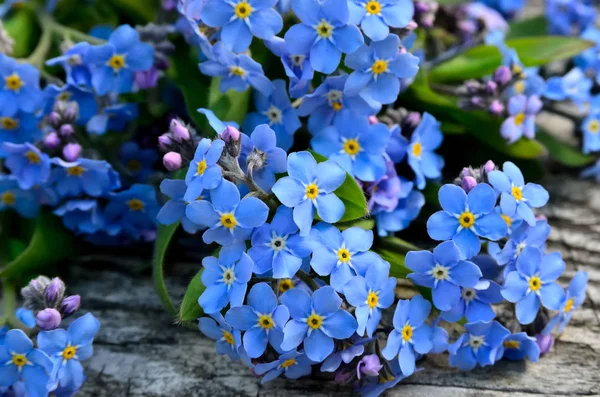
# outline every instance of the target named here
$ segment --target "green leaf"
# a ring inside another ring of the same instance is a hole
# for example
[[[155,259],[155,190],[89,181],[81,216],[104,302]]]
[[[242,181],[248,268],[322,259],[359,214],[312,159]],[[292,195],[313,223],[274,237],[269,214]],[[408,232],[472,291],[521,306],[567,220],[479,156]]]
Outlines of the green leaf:
[[[234,121],[241,125],[243,122],[248,110],[251,91],[250,89],[240,92],[229,90],[225,93],[221,93],[219,87],[220,79],[214,78],[211,84],[209,98],[209,103],[208,107],[213,111],[218,118],[224,121]]]
[[[558,60],[569,59],[587,49],[593,47],[594,43],[576,37],[558,36],[540,36],[538,37],[522,37],[506,41],[506,45],[516,51],[521,61],[526,67],[539,66]],[[497,67],[502,64],[502,56],[497,47],[488,45],[479,45],[433,68],[430,75],[431,81],[442,82],[458,82],[473,78],[481,78],[494,72]]]
[[[29,8],[25,8],[14,11],[9,19],[4,21],[4,27],[8,33],[15,41],[12,56],[16,58],[23,58],[30,54],[33,50],[40,36],[38,27],[34,13]]]
[[[356,220],[368,216],[367,202],[364,193],[353,177],[346,172],[346,178],[343,184],[334,192],[338,198],[342,200],[345,206],[345,212],[342,218],[339,222],[347,222]],[[310,151],[318,163],[329,160],[327,158],[311,150]]]
[[[108,0],[120,13],[128,16],[139,23],[145,23],[155,21],[157,12],[160,8],[160,0],[146,0],[142,1],[138,0]]]
[[[179,320],[183,322],[194,321],[203,315],[203,311],[198,303],[198,299],[205,289],[205,287],[201,280],[203,270],[200,270],[193,278],[189,284],[185,293],[179,312]]]
[[[423,194],[425,198],[426,202],[436,207],[439,207],[439,203],[438,194],[440,187],[441,189],[441,184],[434,182],[428,181],[426,187],[422,191]]]
[[[381,240],[381,244],[387,249],[402,251],[406,252],[416,250],[420,248],[409,242],[396,237],[391,237],[386,237]]]
[[[536,137],[546,148],[550,156],[551,157],[558,162],[566,166],[573,167],[580,167],[591,163],[596,160],[594,156],[584,154],[579,150],[559,141],[554,137],[545,131],[537,129]]]
[[[390,276],[398,278],[405,279],[408,274],[413,272],[405,266],[405,255],[403,254],[386,249],[379,248],[375,248],[376,252],[385,260],[390,263]]]
[[[540,15],[538,16],[519,20],[513,22],[509,24],[509,30],[507,36],[504,38],[507,40],[523,37],[534,36],[542,36],[547,32],[548,28],[547,20],[545,15]]]

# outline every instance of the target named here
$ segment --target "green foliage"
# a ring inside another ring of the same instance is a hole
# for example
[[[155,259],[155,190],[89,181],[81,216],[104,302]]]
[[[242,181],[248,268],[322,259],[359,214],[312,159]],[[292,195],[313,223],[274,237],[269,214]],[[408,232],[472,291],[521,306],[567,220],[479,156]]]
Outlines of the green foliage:
[[[546,15],[540,15],[538,16],[524,19],[513,22],[509,24],[509,30],[505,40],[509,40],[522,37],[541,36],[545,34],[548,29]]]
[[[201,280],[203,270],[200,270],[192,279],[189,284],[185,293],[179,312],[179,320],[182,322],[194,321],[203,315],[203,311],[198,303],[198,299],[205,289],[205,287]]]
[[[594,156],[582,154],[580,150],[559,141],[554,137],[545,131],[539,129],[536,133],[536,137],[546,148],[551,158],[566,166],[573,167],[581,167],[589,164],[596,160]]]
[[[36,21],[36,17],[32,11],[26,8],[22,8],[12,13],[9,19],[3,21],[5,28],[9,34],[15,41],[12,56],[18,58],[26,57],[28,55],[32,52],[39,38],[39,27]]]

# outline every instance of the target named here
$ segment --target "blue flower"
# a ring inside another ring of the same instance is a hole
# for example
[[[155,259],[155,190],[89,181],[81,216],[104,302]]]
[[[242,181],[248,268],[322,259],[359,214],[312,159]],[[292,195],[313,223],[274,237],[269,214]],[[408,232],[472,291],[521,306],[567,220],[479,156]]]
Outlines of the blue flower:
[[[38,142],[42,137],[42,132],[39,128],[39,123],[40,119],[36,114],[19,111],[12,113],[8,113],[9,107],[2,107],[0,110],[0,157],[5,157],[6,153],[2,147],[2,143],[6,142],[16,144],[22,144],[28,142]]]
[[[99,197],[107,195],[112,190],[121,186],[114,186],[115,177],[115,173],[110,164],[102,160],[94,160],[82,158],[74,162],[66,162],[56,157],[52,162],[56,165],[51,172],[50,183],[54,183],[57,193],[62,197],[73,197],[84,194],[94,197]]]
[[[400,300],[396,307],[393,320],[394,329],[389,335],[386,346],[382,351],[383,357],[390,361],[398,355],[398,361],[403,375],[408,376],[415,372],[416,353],[421,354],[429,353],[433,347],[432,336],[432,328],[425,323],[431,309],[431,303],[425,300],[420,294],[409,300]]]
[[[431,115],[425,112],[420,123],[411,136],[411,140],[408,149],[408,162],[410,166],[415,173],[417,187],[421,190],[425,187],[426,183],[425,178],[434,179],[441,177],[441,170],[444,166],[444,162],[443,158],[433,152],[442,144],[443,136],[440,129],[440,123]]]
[[[541,109],[543,104],[539,97],[535,95],[527,97],[524,95],[517,95],[509,99],[508,106],[509,117],[502,123],[500,132],[503,138],[507,139],[508,143],[511,144],[519,140],[523,135],[532,140],[535,136],[535,118]]]
[[[572,35],[574,29],[577,31],[582,31],[593,25],[596,18],[596,10],[593,4],[585,0],[548,0],[546,6],[546,18],[549,25],[549,34]]]
[[[310,53],[310,61],[313,69],[326,74],[334,72],[339,64],[342,53],[351,53],[357,50],[364,42],[362,34],[356,26],[349,24],[349,13],[347,0],[325,0],[321,2],[317,0],[293,0],[292,5],[295,14],[302,22],[291,27],[286,33],[284,37],[288,50],[294,54],[303,54]]]
[[[218,260],[216,257],[205,257],[202,262],[204,269],[201,277],[203,285],[207,287],[197,300],[205,313],[210,314],[218,312],[230,303],[232,307],[241,306],[247,289],[247,284],[251,277],[253,271],[254,263],[246,253],[236,247],[227,247],[221,249]]]
[[[30,143],[18,144],[4,143],[3,147],[7,155],[5,162],[6,167],[10,170],[12,174],[16,179],[19,185],[23,189],[29,189],[37,185],[42,184],[48,180],[50,175],[50,161],[47,155]]]
[[[268,40],[281,31],[283,24],[281,16],[272,8],[278,0],[207,0],[200,11],[200,18],[207,25],[216,28],[220,28],[220,35],[221,41],[236,53],[243,52],[249,47],[253,35],[261,39]]]
[[[132,90],[135,72],[149,70],[154,63],[154,50],[152,46],[140,41],[139,33],[129,25],[121,25],[111,33],[107,44],[96,46],[91,46],[84,55],[84,62],[93,66],[92,71],[92,84],[97,94],[104,95],[111,93],[126,93]]]
[[[257,375],[265,375],[261,380],[261,385],[277,378],[283,374],[287,379],[296,379],[310,374],[311,373],[313,361],[310,360],[304,352],[300,353],[294,350],[283,354],[275,361],[264,364],[257,364],[254,369]]]
[[[35,67],[30,64],[17,62],[15,59],[8,57],[4,54],[0,54],[0,75],[2,79],[0,91],[0,103],[2,107],[7,113],[14,114],[19,110],[29,113],[33,113],[39,110],[41,104],[41,98],[39,84],[39,72]]]
[[[104,108],[101,113],[95,115],[87,122],[86,127],[87,132],[91,134],[102,135],[109,131],[123,131],[127,125],[127,123],[137,118],[139,112],[137,103],[130,103],[118,104],[118,103]]]
[[[579,176],[581,178],[588,178],[593,177],[597,180],[596,181],[600,182],[600,160],[598,160],[595,164],[582,170],[582,171]]]
[[[401,180],[401,189],[399,195],[399,200],[395,209],[389,212],[385,211],[380,211],[375,214],[378,235],[384,237],[391,233],[403,230],[408,227],[411,222],[416,219],[425,203],[425,199],[422,193],[416,190],[412,190],[412,183],[405,180]],[[411,187],[408,187],[409,183]]]
[[[290,317],[287,307],[281,305],[277,305],[277,297],[273,291],[269,284],[263,282],[254,285],[248,294],[247,298],[247,305],[232,307],[227,313],[225,318],[229,324],[236,329],[245,331],[243,338],[243,345],[245,350],[250,358],[255,358],[259,357],[264,353],[268,341],[277,351],[283,340],[283,328]]]
[[[390,27],[397,28],[405,28],[413,18],[414,14],[414,6],[412,2],[408,0],[372,0],[368,1],[360,0],[348,0],[348,5],[350,13],[350,23],[360,25],[363,32],[374,42],[384,40],[390,34]]]
[[[248,251],[248,255],[252,258],[255,263],[254,273],[258,274],[262,274],[272,271],[273,273],[272,277],[278,279],[290,279],[295,275],[302,265],[302,258],[308,257],[314,248],[314,243],[310,237],[302,237],[298,235],[298,228],[293,219],[292,210],[284,206],[280,206],[277,210],[270,224],[265,224],[256,229],[252,236],[252,247]]]
[[[156,197],[156,191],[152,185],[134,184],[127,190],[116,193],[111,193],[111,197],[110,201],[105,208],[105,215],[108,224],[117,224],[127,231],[133,236],[140,236],[141,233],[149,229],[154,229],[155,225],[156,216],[159,210],[159,206]]]
[[[542,256],[542,252],[538,248],[532,247],[525,247],[517,259],[516,270],[509,273],[506,277],[502,292],[503,297],[510,302],[516,303],[516,314],[518,321],[522,324],[530,324],[536,318],[540,305],[540,300],[543,306],[551,310],[559,310],[565,294],[562,288],[556,283],[556,279],[564,272],[565,264],[560,253],[556,252]]]
[[[362,356],[365,350],[364,345],[375,340],[371,338],[360,338],[355,333],[351,338],[346,340],[342,350],[335,351],[324,360],[320,368],[320,372],[334,372],[338,370],[342,362],[349,365],[353,360],[356,357]]]
[[[234,184],[224,180],[217,188],[210,191],[211,203],[205,200],[195,201],[186,207],[186,216],[197,225],[208,227],[203,236],[203,242],[208,243],[216,242],[221,245],[229,245],[235,242],[241,242],[250,238],[254,227],[258,227],[264,224],[268,215],[268,206],[256,197],[246,197],[240,201],[240,192]]]
[[[309,116],[308,125],[309,131],[315,134],[327,126],[331,125],[338,115],[349,113],[354,115],[367,117],[378,112],[381,106],[368,103],[366,100],[359,95],[346,95],[344,92],[344,86],[348,77],[347,75],[341,75],[327,77],[317,89],[303,97],[302,102],[298,109],[299,116]]]
[[[286,74],[290,81],[289,88],[291,98],[297,98],[307,94],[310,87],[310,83],[314,76],[314,71],[310,63],[310,57],[309,53],[301,54],[293,54],[288,51],[283,38],[275,37],[270,40],[264,42],[266,47],[274,54],[280,58]]]
[[[587,154],[592,152],[596,152],[600,150],[600,109],[596,106],[598,99],[596,98],[591,101],[591,108],[587,117],[583,120],[581,128],[583,132],[583,152]]]
[[[153,166],[158,158],[158,152],[154,149],[143,149],[135,142],[131,141],[123,144],[120,149],[119,156],[120,159],[131,175],[132,179],[136,182],[140,182],[142,183],[147,182],[148,177],[153,171]]]
[[[269,193],[276,180],[276,174],[283,173],[286,171],[286,151],[275,145],[279,142],[279,135],[276,139],[276,133],[265,124],[260,124],[255,128],[250,137],[246,135],[242,135],[241,150],[238,160],[243,171],[251,174],[254,180],[260,188]]]
[[[88,64],[84,62],[85,55],[90,47],[90,44],[86,42],[80,42],[75,44],[70,48],[63,55],[46,61],[46,65],[51,66],[61,65],[65,71],[67,76],[66,82],[68,86],[87,88],[91,88],[92,84],[91,79],[91,72]]]
[[[450,354],[449,360],[451,367],[457,367],[463,371],[469,371],[475,368],[478,363],[482,366],[493,365],[502,352],[503,342],[511,333],[497,321],[487,322],[478,321],[478,322],[466,324],[465,327],[467,332],[461,335],[458,340],[449,346],[448,350]]]
[[[66,202],[52,212],[61,218],[64,225],[70,230],[78,234],[93,234],[105,228],[106,224],[105,219],[102,213],[97,200],[91,199],[84,200],[70,200]]]
[[[542,186],[532,183],[525,184],[523,176],[519,168],[513,162],[505,162],[503,165],[503,172],[496,170],[488,173],[488,179],[490,183],[501,195],[500,205],[503,211],[506,215],[511,216],[516,212],[531,226],[535,226],[536,221],[532,208],[539,208],[545,205],[549,198],[549,194]]]
[[[575,275],[569,284],[563,301],[560,306],[559,313],[550,320],[542,332],[542,334],[547,335],[551,333],[556,327],[561,334],[571,318],[573,310],[578,309],[584,302],[586,298],[586,293],[588,278],[588,273],[579,270]]]
[[[390,265],[386,262],[380,260],[373,263],[368,267],[364,277],[360,276],[355,276],[343,286],[343,292],[348,302],[356,308],[355,315],[358,323],[357,334],[361,336],[366,332],[368,337],[372,337],[381,319],[381,310],[390,307],[394,301],[394,291],[396,284],[396,279],[393,277],[389,277]]]
[[[470,258],[478,254],[480,250],[480,244],[479,236],[490,240],[495,241],[507,235],[508,228],[506,223],[500,215],[494,211],[497,196],[493,189],[487,184],[477,184],[467,195],[461,187],[446,183],[439,191],[438,195],[440,204],[443,210],[437,212],[430,217],[427,223],[427,229],[431,238],[438,241],[453,240],[465,258]]]
[[[428,251],[410,251],[406,256],[406,266],[414,272],[408,276],[415,284],[432,288],[433,302],[437,308],[443,311],[449,310],[457,304],[461,297],[461,291],[459,287],[474,288],[482,276],[481,270],[472,262],[463,260],[457,246],[450,240],[437,246],[432,253]]]
[[[362,181],[373,182],[383,177],[386,172],[385,150],[390,136],[390,131],[384,124],[380,123],[370,125],[366,117],[357,117],[346,113],[335,119],[334,125],[327,127],[316,134],[310,143],[316,152],[327,157],[338,164],[349,173]]]
[[[390,128],[390,139],[387,147],[386,152],[390,158],[394,163],[400,163],[406,156],[409,143],[408,141],[402,134],[401,128],[397,123]]]
[[[250,85],[265,96],[271,95],[273,89],[273,85],[265,75],[261,65],[245,54],[235,54],[230,51],[219,41],[213,48],[213,58],[199,65],[201,73],[209,76],[222,78],[219,86],[221,91],[225,92],[231,89],[238,91],[245,91]]]
[[[419,58],[407,52],[401,53],[399,49],[401,44],[400,38],[393,34],[380,41],[373,41],[368,45],[364,45],[345,58],[345,65],[355,70],[348,78],[345,85],[344,92],[349,95],[364,94],[383,104],[389,104],[396,100],[400,91],[400,79],[406,79],[414,77],[418,71]],[[378,1],[371,1],[372,4]]]
[[[28,327],[33,329],[36,325],[36,320],[32,310],[21,307],[22,308],[18,308],[15,312],[15,315],[19,320],[20,321]]]
[[[202,228],[190,220],[186,215],[186,208],[190,203],[183,198],[187,187],[183,180],[174,180],[166,179],[161,182],[160,187],[161,192],[170,198],[159,211],[157,215],[158,222],[165,225],[170,225],[180,221],[184,229],[188,233],[193,234]]]
[[[575,65],[584,71],[588,75],[595,75],[597,82],[600,77],[599,73],[600,71],[600,58],[597,53],[600,49],[600,31],[593,26],[590,26],[582,33],[580,37],[585,40],[591,41],[596,45],[582,52],[574,58]]]
[[[270,96],[266,96],[257,91],[255,95],[254,103],[256,108],[256,112],[249,113],[246,117],[244,122],[243,129],[247,131],[251,130],[262,124],[267,124],[276,132],[278,146],[287,151],[292,145],[294,134],[301,126],[296,109],[292,106],[287,94],[284,80],[273,80],[274,89]],[[276,139],[272,139],[273,143]]]
[[[46,100],[45,112],[50,114],[57,100],[64,101],[73,101],[77,103],[79,112],[76,122],[80,125],[85,125],[98,111],[98,105],[94,93],[88,90],[82,88],[76,85],[67,84],[60,87],[53,85],[45,86],[44,93]]]
[[[523,9],[526,3],[525,0],[481,0],[481,4],[482,3],[496,10],[506,17],[514,16],[518,12]]]
[[[334,351],[334,339],[347,339],[355,333],[357,326],[356,320],[351,314],[340,308],[342,300],[331,286],[325,286],[315,291],[311,297],[307,292],[297,288],[286,291],[281,297],[281,302],[288,308],[292,318],[286,325],[284,329],[284,339],[280,347],[285,351],[294,349],[304,342],[304,349],[309,359],[316,362],[321,362]]]
[[[18,329],[12,329],[7,332],[5,336],[4,342],[0,347],[0,360],[3,364],[0,368],[0,386],[9,387],[20,380],[23,381],[26,395],[30,397],[44,397],[48,395],[49,376],[52,372],[53,368],[52,360],[42,351],[34,348],[31,340],[26,336],[24,332]]]
[[[94,337],[100,328],[100,322],[90,313],[76,319],[66,330],[62,329],[40,332],[37,338],[39,349],[48,355],[56,365],[57,376],[56,380],[60,388],[79,389],[85,380],[85,376],[81,362],[91,357],[93,353],[93,349],[92,345]]]
[[[340,232],[335,226],[327,225],[322,225],[325,227],[319,227],[318,234],[320,238],[321,245],[314,250],[310,264],[317,274],[321,276],[331,275],[330,279],[330,283],[333,288],[340,293],[343,291],[344,285],[356,275],[364,276],[369,266],[382,260],[377,254],[369,250],[373,243],[373,235],[372,231],[363,229],[358,227],[352,227]]]
[[[524,332],[519,332],[508,336],[504,341],[499,353],[498,356],[511,360],[518,361],[528,358],[532,362],[537,362],[540,356],[540,348],[535,338],[529,336]]]
[[[591,88],[594,84],[592,80],[586,76],[584,72],[578,68],[573,68],[563,76],[558,76],[550,77],[548,80],[547,88],[544,94],[545,97],[556,101],[570,100],[582,108],[583,103],[589,100]]]
[[[335,163],[331,161],[326,161],[318,164],[312,155],[307,151],[290,153],[287,166],[289,176],[279,179],[272,188],[273,193],[287,207],[294,208],[293,217],[294,221],[299,228],[301,237],[309,234],[314,217],[315,207],[320,218],[328,223],[335,223],[341,219],[345,210],[344,203],[333,192],[342,185],[346,177],[346,173]]]
[[[204,137],[198,145],[193,159],[190,163],[185,179],[188,188],[184,196],[185,200],[191,202],[195,200],[202,194],[203,190],[208,190],[213,189],[220,185],[223,179],[221,167],[217,163],[221,156],[225,143],[219,139],[212,141]]]
[[[7,209],[12,209],[16,210],[18,214],[26,218],[36,218],[39,212],[39,203],[35,195],[34,190],[21,190],[14,176],[0,175],[0,211]]]
[[[495,257],[499,265],[509,264],[510,271],[515,270],[514,265],[516,260],[524,248],[528,246],[532,246],[544,251],[545,247],[545,243],[550,233],[550,227],[546,220],[537,220],[535,226],[530,226],[526,223],[523,223],[511,233],[510,238],[506,243],[501,252]]]
[[[393,211],[398,205],[401,198],[406,198],[412,189],[413,183],[398,176],[394,163],[388,159],[386,161],[386,171],[385,175],[372,183],[363,183],[362,187],[368,197],[367,206],[372,215],[376,214],[383,211]]]
[[[462,317],[466,317],[468,322],[483,321],[492,321],[496,315],[490,304],[497,304],[502,302],[503,298],[501,294],[501,286],[494,282],[482,279],[474,288],[461,288],[460,300],[450,310],[441,312],[441,318],[448,322],[458,322]]]
[[[218,355],[228,355],[232,361],[240,358],[238,351],[241,345],[241,338],[240,331],[234,329],[228,324],[220,313],[217,312],[209,315],[213,318],[204,317],[200,318],[198,323],[199,329],[205,336],[216,341],[216,350]]]

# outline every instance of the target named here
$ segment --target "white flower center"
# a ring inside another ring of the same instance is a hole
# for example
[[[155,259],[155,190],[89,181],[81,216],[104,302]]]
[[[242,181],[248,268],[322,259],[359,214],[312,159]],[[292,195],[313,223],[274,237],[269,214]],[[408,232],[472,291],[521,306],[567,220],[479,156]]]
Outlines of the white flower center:
[[[277,107],[273,105],[271,105],[268,110],[263,113],[266,115],[269,120],[269,125],[277,124],[281,124],[282,122],[282,111]]]
[[[470,338],[468,344],[472,347],[474,351],[477,351],[481,346],[485,345],[485,340],[484,336],[476,336],[470,335]]]
[[[472,288],[463,288],[461,292],[462,297],[464,301],[468,303],[469,302],[475,299],[476,299],[477,295],[476,290]]]
[[[272,239],[268,244],[271,249],[276,252],[278,252],[285,249],[286,248],[286,244],[287,236],[285,237],[278,236],[274,234]]]
[[[437,280],[437,281],[448,280],[449,278],[449,268],[443,266],[439,264],[436,264],[432,270],[430,272],[433,278]]]

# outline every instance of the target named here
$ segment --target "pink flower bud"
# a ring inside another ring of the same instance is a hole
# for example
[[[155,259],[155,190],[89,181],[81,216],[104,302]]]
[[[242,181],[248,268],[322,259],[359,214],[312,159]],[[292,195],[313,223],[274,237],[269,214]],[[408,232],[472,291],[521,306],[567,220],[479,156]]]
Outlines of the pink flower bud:
[[[501,116],[504,110],[504,105],[498,100],[494,100],[490,105],[488,109],[489,113],[495,116]]]
[[[486,92],[492,95],[494,95],[497,91],[498,86],[496,85],[498,84],[493,81],[488,81],[485,86]]]
[[[536,334],[536,341],[540,349],[540,354],[543,355],[549,352],[553,344],[554,340],[553,336],[551,334],[547,335],[538,334],[537,336]]]
[[[82,149],[81,145],[80,145],[76,143],[68,143],[63,149],[63,157],[68,161],[74,161],[78,159],[81,153]]]
[[[49,119],[50,123],[55,124],[59,123],[60,121],[60,115],[56,112],[51,112],[49,116]]]
[[[145,90],[153,88],[157,86],[159,75],[157,70],[153,65],[149,70],[145,71],[141,71],[135,72],[134,78],[136,84],[140,89]]]
[[[367,355],[363,357],[360,361],[357,366],[357,376],[359,380],[361,376],[361,373],[370,376],[378,376],[379,372],[383,366],[380,362],[379,357],[375,354],[370,354],[372,355]]]
[[[158,137],[159,147],[164,150],[167,150],[167,146],[172,144],[173,143],[171,138],[167,135],[162,135]]]
[[[170,171],[174,171],[179,170],[182,166],[182,158],[180,154],[175,152],[167,152],[163,157],[163,163],[166,169]]]
[[[65,124],[61,126],[59,130],[61,136],[69,136],[73,134],[74,133],[74,129],[72,125],[70,124]]]
[[[59,327],[62,320],[61,314],[55,309],[51,308],[47,308],[37,313],[36,318],[36,324],[40,329],[48,331],[53,330]]]
[[[464,177],[461,183],[461,186],[467,193],[476,186],[477,186],[477,182],[476,179],[471,176],[466,176],[468,177]]]
[[[61,141],[59,137],[56,133],[57,132],[50,132],[49,134],[45,136],[43,142],[45,147],[49,149],[55,149],[60,145]]]
[[[236,128],[232,126],[227,126],[223,132],[221,134],[221,139],[227,143],[228,142],[236,142],[240,139],[241,135],[240,131]]]
[[[368,117],[369,124],[374,125],[374,124],[378,124],[379,122],[379,121],[375,115],[372,115]]]
[[[498,84],[502,86],[507,84],[507,83],[511,81],[512,77],[512,73],[509,67],[505,65],[501,65],[503,66],[498,67],[494,73],[493,78],[494,81]]]
[[[178,142],[186,141],[190,139],[190,133],[188,129],[183,124],[180,120],[176,119],[172,119],[170,125],[170,131],[173,135],[174,139]]]
[[[44,294],[45,301],[48,305],[53,306],[60,300],[61,300],[64,294],[66,288],[64,282],[59,278],[57,277],[52,279],[50,283],[46,288]]]
[[[494,170],[496,166],[495,167],[495,163],[491,160],[488,160],[483,167],[485,172],[488,173]]]
[[[77,311],[80,307],[81,301],[81,297],[78,295],[72,295],[64,298],[61,304],[61,310],[63,313],[65,317],[71,315]]]

